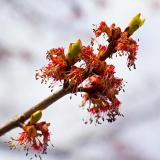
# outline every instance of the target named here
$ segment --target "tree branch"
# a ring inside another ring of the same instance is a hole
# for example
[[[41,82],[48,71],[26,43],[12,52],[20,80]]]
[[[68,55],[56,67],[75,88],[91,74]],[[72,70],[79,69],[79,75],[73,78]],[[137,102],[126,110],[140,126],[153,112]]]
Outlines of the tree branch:
[[[53,103],[64,96],[70,92],[70,91],[69,87],[68,89],[63,88],[61,89],[55,93],[50,96],[49,96],[34,106],[32,107],[28,110],[18,117],[14,119],[13,119],[1,127],[0,128],[0,136],[1,136],[14,128],[19,127],[20,127],[20,124],[27,120],[33,113],[39,110],[43,110],[45,109]]]
[[[67,81],[64,82],[64,87],[60,90],[52,95],[43,100],[39,103],[28,110],[18,117],[10,121],[6,124],[4,126],[0,127],[0,136],[1,136],[12,129],[17,127],[21,127],[21,123],[25,122],[33,113],[39,110],[43,110],[49,106],[56,101],[64,96],[69,93],[74,93],[72,87],[70,86],[69,88],[68,85],[69,85]],[[116,51],[115,48],[115,39],[110,39],[109,42],[108,48],[105,54],[101,57],[100,58],[101,61],[106,60],[106,59],[111,57]],[[80,87],[75,91],[80,92],[93,92],[93,89],[91,88],[86,88]],[[84,72],[84,77],[87,78],[88,76],[88,72],[87,70],[85,74]]]

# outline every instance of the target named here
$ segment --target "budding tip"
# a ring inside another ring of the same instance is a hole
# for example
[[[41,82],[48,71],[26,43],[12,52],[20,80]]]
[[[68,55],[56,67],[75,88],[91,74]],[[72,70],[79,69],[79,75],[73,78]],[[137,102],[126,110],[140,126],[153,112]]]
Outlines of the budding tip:
[[[141,13],[139,13],[135,15],[131,20],[128,26],[129,30],[128,31],[131,36],[136,30],[137,30],[144,24],[145,20],[144,18],[141,18]]]

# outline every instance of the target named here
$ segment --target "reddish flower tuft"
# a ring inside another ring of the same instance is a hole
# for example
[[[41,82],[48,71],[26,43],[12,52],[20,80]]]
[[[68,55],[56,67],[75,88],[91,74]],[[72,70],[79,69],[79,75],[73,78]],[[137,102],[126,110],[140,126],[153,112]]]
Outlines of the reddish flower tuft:
[[[47,80],[62,81],[60,80],[64,79],[65,75],[65,71],[64,71],[67,66],[68,66],[67,63],[64,53],[64,49],[62,48],[54,48],[52,49],[47,52],[47,56],[46,56],[49,61],[49,64],[48,65],[43,67],[41,70],[37,71],[36,75],[36,79],[42,78],[40,79],[42,79],[42,83],[45,82],[49,81]]]
[[[104,21],[102,21],[99,25],[97,29],[94,29],[95,36],[98,37],[103,33],[107,33],[107,35],[110,35],[110,31],[111,33],[110,29]]]
[[[84,72],[85,70],[84,69],[79,67],[73,66],[70,71],[66,76],[68,81],[69,81],[70,86],[74,87],[73,88],[73,92],[75,92],[77,87],[78,87],[78,85],[82,83],[84,79]]]
[[[41,155],[39,154],[46,154],[47,152],[48,142],[49,144],[50,138],[50,134],[48,128],[50,124],[43,121],[43,122],[36,123],[32,125],[29,124],[29,123],[23,126],[23,131],[16,139],[12,138],[12,140],[8,142],[10,148],[13,149],[17,148],[19,145],[27,152],[26,155],[28,155],[28,151],[31,150],[36,152],[35,156],[36,154],[36,157],[38,152],[39,156]]]
[[[135,69],[135,63],[138,47],[137,42],[130,37],[128,37],[128,33],[127,32],[123,32],[120,37],[117,41],[116,50],[123,53],[124,52],[128,54],[128,67],[130,68],[132,65]]]
[[[107,46],[101,45],[99,45],[98,51],[101,52],[99,51],[106,52],[107,50]]]
[[[111,66],[113,65],[109,65],[106,69],[105,75],[94,75],[90,77],[89,78],[89,84],[86,85],[85,88],[88,89],[88,92],[84,94],[83,99],[84,99],[81,104],[81,106],[84,106],[88,100],[89,104],[88,112],[91,114],[90,123],[91,123],[95,120],[96,123],[101,124],[102,121],[107,120],[108,122],[112,122],[116,120],[116,116],[120,116],[121,115],[119,112],[120,101],[116,97],[120,90],[122,89],[123,81],[122,79],[115,78],[114,75],[114,67]]]

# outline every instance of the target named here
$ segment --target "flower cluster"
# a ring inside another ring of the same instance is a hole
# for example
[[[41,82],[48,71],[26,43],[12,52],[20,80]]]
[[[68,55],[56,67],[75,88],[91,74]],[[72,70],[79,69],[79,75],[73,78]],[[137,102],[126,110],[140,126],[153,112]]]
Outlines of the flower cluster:
[[[83,100],[81,106],[84,106],[88,101],[90,106],[86,107],[87,111],[91,114],[90,122],[94,121],[97,123],[101,123],[101,121],[107,120],[108,122],[112,122],[116,120],[116,116],[122,116],[119,111],[119,107],[121,103],[117,97],[124,84],[123,79],[115,77],[115,67],[112,65],[107,63],[106,60],[108,58],[112,58],[114,53],[121,55],[128,55],[128,66],[129,70],[132,66],[135,68],[135,62],[137,54],[138,46],[136,41],[131,38],[131,36],[145,21],[140,19],[140,14],[137,14],[132,20],[128,27],[123,31],[113,23],[110,27],[103,21],[95,28],[93,29],[95,37],[91,39],[91,45],[83,45],[80,39],[75,42],[70,44],[66,54],[63,48],[55,48],[47,52],[47,59],[49,60],[49,64],[37,72],[36,77],[41,79],[46,82],[51,79],[52,82],[61,82],[63,86],[67,89],[69,88],[71,93],[83,92]],[[97,38],[101,36],[105,39],[106,44],[99,44],[94,47],[94,42],[98,42]],[[97,47],[97,50],[94,48]]]
[[[29,154],[29,150],[31,150],[35,152],[35,157],[39,157],[41,160],[41,154],[47,154],[47,148],[49,144],[48,144],[50,140],[50,133],[48,128],[50,125],[50,123],[46,123],[45,121],[40,122],[36,122],[42,117],[40,116],[39,118],[39,112],[37,112],[36,115],[32,115],[29,122],[26,124],[24,124],[21,126],[23,130],[17,138],[10,138],[12,139],[8,142],[10,149],[15,149],[21,146],[24,151],[25,149],[27,155]],[[37,116],[38,114],[38,118],[37,120]]]
[[[112,54],[118,51],[119,55],[124,55],[124,54],[128,55],[128,65],[129,69],[133,66],[135,69],[135,62],[137,54],[138,46],[136,41],[131,38],[129,33],[127,29],[126,30],[122,32],[120,28],[115,26],[115,24],[113,24],[109,27],[107,26],[105,22],[101,22],[98,28],[96,29],[94,29],[95,36],[98,37],[102,35],[100,34],[104,34],[103,33],[108,35],[108,43],[109,41],[111,48],[112,46],[112,53],[108,56],[111,57],[112,57]],[[101,53],[102,54],[99,54],[101,57],[105,55]],[[104,56],[108,57],[107,55]],[[105,53],[107,53],[106,51]]]
[[[47,82],[47,79],[51,78],[55,80],[56,81],[62,80],[64,77],[64,73],[63,75],[64,69],[66,66],[67,68],[67,63],[65,59],[64,50],[63,48],[54,48],[52,49],[47,52],[47,56],[45,57],[49,60],[49,64],[41,69],[41,73],[43,74],[40,74],[40,71],[36,76],[37,80],[39,78],[41,78],[43,83],[43,81]]]

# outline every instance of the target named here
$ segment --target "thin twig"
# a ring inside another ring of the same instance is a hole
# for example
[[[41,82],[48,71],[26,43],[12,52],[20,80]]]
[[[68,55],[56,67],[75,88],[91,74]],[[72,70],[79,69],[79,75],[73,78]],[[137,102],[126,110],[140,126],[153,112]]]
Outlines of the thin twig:
[[[22,123],[28,119],[33,113],[39,110],[43,110],[45,109],[53,103],[64,96],[69,93],[69,89],[67,89],[67,90],[63,88],[61,89],[50,96],[49,96],[34,106],[32,107],[28,110],[18,117],[14,119],[13,119],[1,127],[0,128],[0,136],[1,136],[9,131],[14,128],[19,127],[20,127],[20,123]]]

